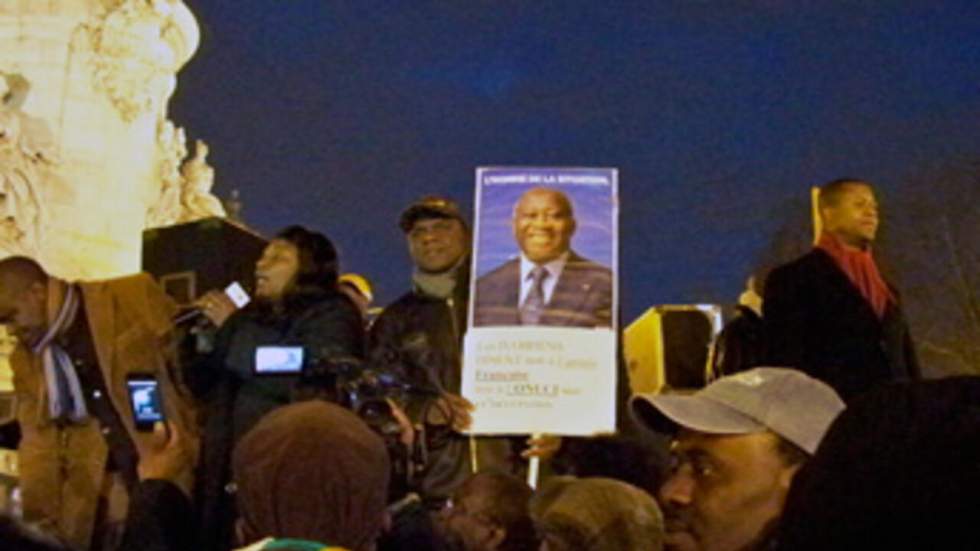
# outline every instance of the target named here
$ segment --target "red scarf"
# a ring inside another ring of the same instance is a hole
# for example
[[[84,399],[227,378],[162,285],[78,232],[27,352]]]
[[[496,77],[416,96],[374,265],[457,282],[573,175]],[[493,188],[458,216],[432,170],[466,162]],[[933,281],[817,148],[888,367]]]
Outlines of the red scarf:
[[[871,306],[879,319],[883,318],[888,304],[896,302],[895,298],[880,274],[869,248],[865,250],[855,250],[845,247],[837,237],[828,232],[823,232],[817,246],[832,257],[837,265],[847,276]]]

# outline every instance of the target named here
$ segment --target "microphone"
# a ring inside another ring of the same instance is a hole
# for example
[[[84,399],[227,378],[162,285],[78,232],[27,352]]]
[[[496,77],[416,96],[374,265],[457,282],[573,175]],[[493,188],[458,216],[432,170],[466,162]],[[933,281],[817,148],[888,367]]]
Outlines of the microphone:
[[[192,307],[183,310],[172,318],[172,325],[180,325],[203,315],[203,311],[197,307]]]
[[[236,309],[240,309],[247,305],[251,300],[251,298],[241,285],[236,281],[227,286],[224,290],[224,293],[231,301],[235,305]],[[173,325],[179,325],[204,315],[203,310],[196,306],[184,310],[177,314],[172,320]]]

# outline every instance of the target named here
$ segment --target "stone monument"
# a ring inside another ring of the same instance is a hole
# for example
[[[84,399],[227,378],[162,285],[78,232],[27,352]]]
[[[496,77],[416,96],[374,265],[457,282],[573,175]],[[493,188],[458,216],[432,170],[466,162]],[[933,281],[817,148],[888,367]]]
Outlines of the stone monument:
[[[11,0],[0,2],[0,91],[3,95],[0,110],[0,256],[23,253],[39,260],[51,273],[71,279],[111,277],[140,270],[141,232],[146,228],[225,214],[219,201],[210,193],[215,171],[206,163],[207,145],[197,142],[194,157],[188,161],[185,132],[167,119],[167,104],[176,87],[176,74],[197,50],[201,34],[192,13],[181,0],[69,0],[59,1]]]

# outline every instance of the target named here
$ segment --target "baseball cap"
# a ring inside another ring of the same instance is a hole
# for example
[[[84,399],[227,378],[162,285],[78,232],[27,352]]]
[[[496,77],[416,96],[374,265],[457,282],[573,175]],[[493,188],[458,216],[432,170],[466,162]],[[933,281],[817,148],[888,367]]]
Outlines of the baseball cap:
[[[413,203],[402,212],[399,221],[399,225],[403,232],[408,233],[412,228],[417,220],[424,218],[447,218],[459,220],[466,227],[466,222],[457,204],[450,199],[438,196],[430,195],[421,198]]]
[[[659,432],[671,432],[678,426],[699,432],[724,435],[750,434],[769,430],[812,454],[834,419],[845,407],[843,401],[830,386],[795,369],[771,367],[760,367],[721,378],[692,394],[637,394],[630,399],[630,409],[634,417],[641,425]]]

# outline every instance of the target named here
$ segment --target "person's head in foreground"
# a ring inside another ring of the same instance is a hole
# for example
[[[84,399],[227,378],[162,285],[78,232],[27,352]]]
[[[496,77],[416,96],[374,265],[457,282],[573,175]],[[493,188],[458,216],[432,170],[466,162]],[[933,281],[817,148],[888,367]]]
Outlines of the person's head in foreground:
[[[693,394],[637,395],[631,399],[631,411],[641,424],[656,431],[675,434],[671,447],[671,469],[658,495],[666,517],[666,548],[676,550],[727,551],[753,549],[770,538],[781,514],[789,487],[797,471],[814,452],[830,424],[844,408],[844,403],[831,387],[797,370],[762,367],[719,379]]]
[[[540,551],[630,551],[634,550],[655,551],[662,549],[664,532],[663,518],[656,502],[649,494],[625,482],[606,478],[553,477],[547,480],[531,500],[530,513],[541,541]]]
[[[387,520],[386,505],[390,467],[388,454],[382,439],[354,414],[344,408],[318,400],[311,400],[281,407],[266,415],[235,447],[232,464],[240,518],[239,529],[243,544],[266,538],[300,540],[357,551],[371,551]],[[307,549],[300,544],[289,547],[289,543],[278,541],[276,549]]]
[[[440,515],[440,530],[449,548],[455,551],[518,551],[532,549],[535,541],[535,531],[526,507],[533,491],[522,480],[503,473],[485,472],[473,475],[458,487]]]
[[[975,522],[980,502],[980,379],[974,376],[886,385],[850,403],[847,410],[833,423],[815,455],[799,475],[790,492],[779,531],[777,550],[796,551],[871,549],[963,549],[975,547]]]

